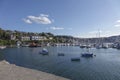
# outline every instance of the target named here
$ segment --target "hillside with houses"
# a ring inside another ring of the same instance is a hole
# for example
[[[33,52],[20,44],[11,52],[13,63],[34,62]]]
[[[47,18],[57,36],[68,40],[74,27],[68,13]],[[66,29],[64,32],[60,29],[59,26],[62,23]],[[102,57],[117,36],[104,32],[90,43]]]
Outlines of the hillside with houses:
[[[99,43],[100,44],[120,44],[120,38],[119,34],[118,36],[105,37],[95,38],[78,38],[70,36],[62,35],[55,35],[51,33],[43,33],[45,32],[40,33],[26,32],[19,31],[15,30],[14,31],[8,30],[4,30],[0,28],[0,45],[4,45],[11,46],[19,44],[20,45],[32,44],[31,43],[39,44],[39,46],[43,46],[44,44],[44,46],[48,45],[48,44],[53,46],[58,44],[65,45],[75,45],[79,46],[81,45],[90,44],[94,45]]]

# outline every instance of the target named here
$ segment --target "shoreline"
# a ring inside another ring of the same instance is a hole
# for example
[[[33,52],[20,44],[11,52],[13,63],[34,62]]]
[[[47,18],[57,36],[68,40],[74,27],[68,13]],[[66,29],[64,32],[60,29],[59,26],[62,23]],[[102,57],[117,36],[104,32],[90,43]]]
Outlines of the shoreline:
[[[44,72],[35,70],[22,67],[17,66],[13,64],[8,63],[7,61],[3,60],[4,61],[0,61],[0,80],[71,80],[63,77],[57,76],[56,75]]]

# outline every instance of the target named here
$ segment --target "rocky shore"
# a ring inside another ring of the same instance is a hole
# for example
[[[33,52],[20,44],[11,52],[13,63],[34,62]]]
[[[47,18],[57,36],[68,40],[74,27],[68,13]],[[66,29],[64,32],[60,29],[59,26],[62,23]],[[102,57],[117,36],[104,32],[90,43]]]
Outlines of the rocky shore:
[[[62,77],[61,77],[51,74],[40,71],[30,69],[17,66],[13,64],[9,64],[8,62],[3,60],[4,61],[0,61],[0,80],[70,80]]]

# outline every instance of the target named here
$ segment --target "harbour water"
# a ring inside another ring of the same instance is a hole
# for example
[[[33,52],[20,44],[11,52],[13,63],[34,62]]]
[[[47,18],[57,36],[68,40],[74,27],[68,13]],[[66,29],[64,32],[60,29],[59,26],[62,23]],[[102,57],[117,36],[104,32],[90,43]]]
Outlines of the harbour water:
[[[68,46],[70,47],[63,46],[61,47],[45,47],[48,49],[49,53],[49,55],[41,55],[40,56],[39,51],[42,50],[42,47],[31,48],[27,47],[15,48],[7,48],[3,50],[0,51],[0,52],[4,54],[4,58],[9,62],[16,65],[28,68],[35,69],[46,72],[54,74],[60,76],[68,78],[74,80],[120,80],[120,50],[110,48],[108,49],[96,49],[94,48],[90,49],[90,52],[94,53],[94,55],[97,55],[91,58],[87,58],[81,57],[81,53],[87,51],[84,49],[79,48],[81,47]],[[71,58],[75,58],[76,57],[80,57],[80,61],[76,62],[71,61]],[[64,53],[64,56],[58,56],[58,53]]]

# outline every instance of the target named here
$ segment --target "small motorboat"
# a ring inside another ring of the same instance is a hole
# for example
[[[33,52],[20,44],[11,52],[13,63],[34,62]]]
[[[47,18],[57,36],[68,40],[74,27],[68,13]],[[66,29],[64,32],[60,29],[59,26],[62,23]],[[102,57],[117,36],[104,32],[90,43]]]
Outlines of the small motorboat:
[[[46,48],[43,48],[39,53],[43,55],[48,55],[49,52],[48,51]]]
[[[82,53],[81,56],[84,57],[93,57],[93,53],[85,52],[87,53]]]
[[[71,58],[71,61],[80,61],[80,60],[79,56],[78,58]]]
[[[80,48],[86,48],[86,45],[81,45]]]

